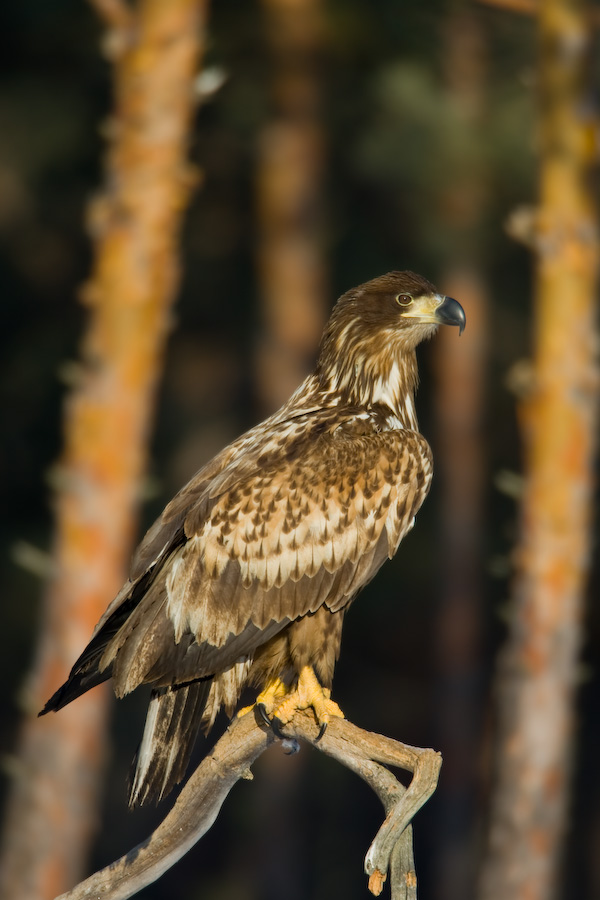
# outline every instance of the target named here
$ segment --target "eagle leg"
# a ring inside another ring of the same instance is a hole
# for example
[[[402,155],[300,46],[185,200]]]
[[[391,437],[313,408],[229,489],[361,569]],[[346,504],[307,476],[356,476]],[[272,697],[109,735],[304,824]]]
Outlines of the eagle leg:
[[[296,689],[288,693],[280,704],[271,710],[270,724],[277,737],[285,736],[280,729],[291,721],[296,711],[302,709],[313,708],[320,729],[317,741],[321,739],[332,716],[344,718],[344,715],[338,704],[330,699],[330,690],[321,686],[311,665],[301,668]]]

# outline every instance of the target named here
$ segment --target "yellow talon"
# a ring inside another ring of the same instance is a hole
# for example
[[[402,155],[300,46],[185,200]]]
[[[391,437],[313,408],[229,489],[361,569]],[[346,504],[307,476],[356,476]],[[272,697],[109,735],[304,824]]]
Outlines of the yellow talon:
[[[330,690],[322,687],[317,678],[312,667],[306,666],[300,672],[296,689],[288,693],[281,704],[271,711],[272,717],[278,719],[282,726],[286,724],[293,718],[296,711],[313,707],[318,724],[323,732],[331,717],[345,718],[338,704],[330,699]]]
[[[345,718],[338,704],[330,699],[331,691],[321,686],[311,666],[305,666],[300,672],[296,688],[292,690],[279,678],[269,683],[259,695],[254,703],[239,710],[237,716],[242,716],[258,707],[263,707],[259,710],[267,723],[270,721],[276,736],[283,738],[281,727],[290,722],[297,710],[304,710],[312,706],[320,731],[317,741],[321,738],[331,717]]]
[[[238,710],[237,716],[240,717],[253,710],[261,703],[269,713],[275,708],[280,700],[288,694],[288,688],[281,679],[277,678],[265,687],[265,688],[257,697],[255,703]]]

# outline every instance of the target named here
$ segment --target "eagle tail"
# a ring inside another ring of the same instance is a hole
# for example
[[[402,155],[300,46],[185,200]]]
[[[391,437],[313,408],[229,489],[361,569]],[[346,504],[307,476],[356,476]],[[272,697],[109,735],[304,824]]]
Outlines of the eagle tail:
[[[151,799],[157,802],[164,798],[184,776],[190,759],[197,734],[200,728],[202,717],[211,682],[209,678],[180,685],[155,689],[152,693],[141,743],[132,763],[129,792],[129,806],[133,808]]]

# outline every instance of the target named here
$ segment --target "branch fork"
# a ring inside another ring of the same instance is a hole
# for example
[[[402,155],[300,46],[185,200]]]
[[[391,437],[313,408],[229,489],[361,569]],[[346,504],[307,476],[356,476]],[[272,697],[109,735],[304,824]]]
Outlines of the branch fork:
[[[369,848],[365,862],[365,871],[369,878],[369,889],[375,896],[379,895],[390,872],[392,900],[416,900],[416,879],[412,849],[412,829],[409,824],[415,814],[435,790],[441,764],[441,755],[433,750],[416,748],[361,729],[344,719],[333,718],[321,740],[317,742],[319,730],[311,713],[303,710],[297,713],[285,729],[291,738],[306,741],[352,770],[368,783],[383,803],[386,818]],[[91,900],[100,896],[105,900],[125,900],[155,880],[179,860],[210,829],[231,789],[238,780],[252,778],[250,766],[277,739],[253,712],[234,720],[215,746],[189,778],[173,807],[150,837],[119,859],[82,882],[56,900]],[[406,789],[386,767],[391,765],[410,771],[414,777]]]

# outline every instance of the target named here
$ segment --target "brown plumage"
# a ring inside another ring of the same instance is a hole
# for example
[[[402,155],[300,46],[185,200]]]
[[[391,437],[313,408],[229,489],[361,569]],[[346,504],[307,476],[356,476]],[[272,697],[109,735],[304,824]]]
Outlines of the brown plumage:
[[[340,645],[343,615],[359,591],[396,550],[428,492],[432,471],[430,447],[419,433],[413,403],[417,383],[416,344],[433,334],[439,322],[464,327],[464,312],[456,301],[439,295],[430,283],[412,272],[392,272],[349,291],[337,302],[323,335],[316,369],[278,412],[239,438],[203,467],[169,504],[146,535],[135,554],[129,580],[107,610],[65,684],[50,699],[42,713],[58,709],[110,676],[119,698],[143,683],[154,688],[129,799],[137,804],[152,796],[162,797],[183,777],[199,726],[211,727],[221,706],[232,716],[244,686],[258,686],[268,713],[287,722],[306,673],[325,689],[323,701],[309,700],[322,724],[341,711],[327,698]]]

